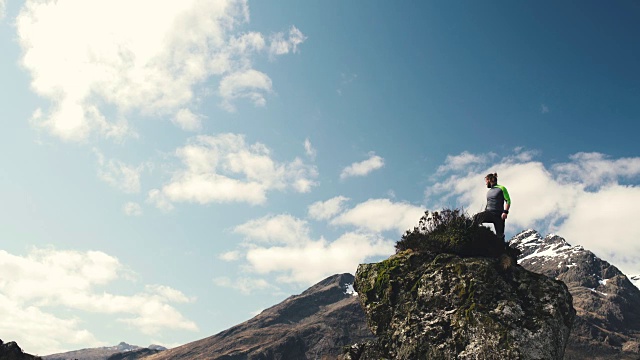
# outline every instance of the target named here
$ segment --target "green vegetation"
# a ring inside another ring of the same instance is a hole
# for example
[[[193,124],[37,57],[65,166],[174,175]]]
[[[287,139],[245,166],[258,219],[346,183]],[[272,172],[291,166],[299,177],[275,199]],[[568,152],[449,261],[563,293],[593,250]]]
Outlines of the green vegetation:
[[[487,227],[474,223],[472,218],[459,209],[445,209],[439,212],[432,212],[426,211],[420,220],[418,225],[411,231],[407,231],[396,244],[396,253],[410,249],[417,252],[448,253],[466,257],[474,256],[497,257],[505,253],[505,246],[501,239],[497,238],[493,232]]]

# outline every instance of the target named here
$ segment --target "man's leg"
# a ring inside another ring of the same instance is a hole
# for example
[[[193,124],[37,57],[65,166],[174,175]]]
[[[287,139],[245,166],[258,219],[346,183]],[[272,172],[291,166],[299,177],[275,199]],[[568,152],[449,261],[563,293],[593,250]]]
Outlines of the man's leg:
[[[501,214],[496,212],[490,211],[484,211],[474,215],[474,223],[480,224],[485,223],[492,223],[494,226],[496,232],[496,236],[504,241],[504,235],[505,221],[501,219]]]
[[[495,220],[494,218],[494,225],[496,232],[496,236],[504,242],[505,242],[504,227],[505,229],[505,221],[501,218],[500,214]]]

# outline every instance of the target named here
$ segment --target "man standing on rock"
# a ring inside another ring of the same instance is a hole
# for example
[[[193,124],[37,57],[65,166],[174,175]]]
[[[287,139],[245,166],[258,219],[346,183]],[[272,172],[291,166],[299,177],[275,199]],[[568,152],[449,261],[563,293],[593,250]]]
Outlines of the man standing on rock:
[[[497,173],[494,173],[486,175],[485,180],[486,185],[489,189],[487,195],[487,204],[484,211],[474,215],[474,222],[479,224],[482,223],[493,223],[496,231],[496,236],[504,242],[505,238],[504,231],[505,225],[505,221],[508,217],[509,209],[511,205],[511,200],[506,187],[497,184]]]

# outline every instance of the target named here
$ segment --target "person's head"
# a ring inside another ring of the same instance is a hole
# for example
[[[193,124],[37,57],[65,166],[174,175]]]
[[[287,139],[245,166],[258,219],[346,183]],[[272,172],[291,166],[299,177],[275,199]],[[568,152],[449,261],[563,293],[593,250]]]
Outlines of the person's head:
[[[491,173],[485,176],[485,182],[488,188],[490,188],[496,185],[497,183],[497,173]]]

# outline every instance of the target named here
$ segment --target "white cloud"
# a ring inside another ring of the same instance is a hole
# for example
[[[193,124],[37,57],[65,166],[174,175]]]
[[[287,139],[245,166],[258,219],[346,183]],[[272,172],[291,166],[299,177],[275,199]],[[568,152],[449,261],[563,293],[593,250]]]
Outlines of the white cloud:
[[[280,214],[282,215],[267,216],[247,222],[234,228],[234,232],[242,234],[249,238],[260,242],[273,243],[294,244],[309,241],[309,230],[307,222],[287,214]]]
[[[244,257],[247,263],[249,271],[261,274],[274,273],[278,275],[278,281],[283,282],[310,285],[329,275],[347,272],[354,273],[358,264],[373,256],[387,256],[393,253],[394,242],[387,240],[376,234],[351,232],[344,234],[334,241],[328,241],[323,238],[313,240],[310,236],[310,230],[307,222],[288,215],[276,215],[253,220],[236,227],[235,231],[246,235]]]
[[[138,193],[140,190],[140,181],[141,173],[144,169],[144,165],[142,165],[135,167],[128,165],[118,160],[112,159],[107,161],[99,151],[94,149],[94,151],[98,158],[98,177],[110,185],[126,193]]]
[[[189,131],[199,131],[202,127],[202,123],[201,116],[196,115],[190,109],[183,108],[177,112],[175,116],[172,121],[177,125],[184,130]]]
[[[481,170],[470,173],[462,171],[436,183],[424,192],[434,211],[444,203],[455,202],[454,206],[461,206],[474,213],[482,210],[486,201],[486,188],[484,184],[484,175],[489,172],[498,172],[498,182],[507,187],[512,199],[512,206],[507,223],[507,231],[517,232],[525,228],[536,228],[542,232],[555,232],[574,245],[580,244],[631,274],[640,272],[640,246],[636,245],[640,233],[640,222],[632,220],[638,212],[640,201],[640,191],[637,185],[624,185],[619,182],[623,179],[629,181],[640,176],[640,158],[630,158],[612,159],[600,153],[578,153],[571,156],[568,162],[558,163],[547,166],[543,163],[531,160],[530,153],[526,156],[509,156]]]
[[[317,152],[315,148],[314,149],[309,139],[307,138],[306,137],[304,144],[305,152],[308,157],[312,160],[314,160],[317,154]]]
[[[149,200],[161,209],[170,210],[173,202],[190,202],[203,204],[229,202],[244,202],[252,204],[260,204],[265,202],[267,192],[273,190],[284,190],[291,188],[298,192],[308,192],[316,183],[317,171],[315,166],[307,165],[297,158],[288,163],[278,163],[272,159],[270,151],[265,145],[258,143],[247,145],[243,136],[234,134],[221,134],[214,136],[198,136],[191,139],[186,146],[177,149],[176,154],[182,161],[184,169],[176,172],[170,182],[161,189],[154,189],[149,192]]]
[[[492,153],[484,154],[472,154],[466,151],[458,155],[448,155],[445,161],[444,165],[439,166],[436,172],[436,175],[441,175],[453,171],[459,171],[465,169],[469,169],[474,167],[478,165],[486,164],[489,160],[495,157],[496,155]]]
[[[5,17],[6,5],[6,0],[0,0],[0,20],[1,20]]]
[[[21,346],[30,352],[43,353],[54,353],[70,347],[95,346],[99,344],[92,333],[83,328],[77,317],[65,318],[54,315],[50,310],[58,308],[73,312],[82,311],[92,313],[113,315],[116,320],[134,325],[142,332],[153,334],[165,329],[197,330],[196,324],[183,316],[169,303],[182,303],[192,301],[177,290],[161,285],[148,286],[142,291],[133,295],[122,295],[112,294],[100,288],[122,278],[127,271],[117,259],[102,252],[94,251],[83,252],[48,249],[33,249],[26,257],[12,255],[0,249],[0,316],[3,320],[0,324],[0,332],[9,338],[18,340]]]
[[[3,320],[0,324],[0,331],[5,341],[16,341],[24,351],[33,354],[49,354],[62,352],[71,347],[95,347],[108,345],[97,340],[95,335],[81,327],[81,322],[77,317],[63,318],[54,315],[36,306],[24,306],[21,302],[6,296],[0,291],[0,314]]]
[[[317,220],[326,220],[334,216],[343,210],[343,204],[350,199],[343,196],[338,196],[323,202],[319,201],[312,204],[308,207],[308,213],[310,218]]]
[[[637,220],[640,201],[640,187],[632,186],[611,185],[603,188],[596,192],[585,192],[576,201],[565,221],[559,223],[556,233],[564,237],[571,243],[572,239],[595,253],[627,271],[627,275],[632,275],[640,271],[640,245],[638,241],[640,237],[640,226]]]
[[[261,54],[272,56],[296,51],[305,38],[297,28],[291,27],[287,40],[283,35],[276,35],[268,47],[262,34],[244,29],[249,21],[249,8],[246,0],[199,1],[195,0],[157,2],[152,0],[126,1],[27,0],[16,20],[19,43],[23,51],[22,64],[31,76],[31,89],[51,103],[48,108],[35,110],[32,123],[65,140],[84,141],[92,132],[108,137],[121,137],[132,133],[126,116],[137,113],[167,116],[190,131],[198,124],[184,113],[217,87],[224,108],[234,110],[233,102],[239,98],[247,98],[256,105],[263,106],[266,101],[265,95],[273,90],[269,75],[253,69],[253,60]]]
[[[219,258],[222,260],[230,262],[231,261],[236,261],[240,259],[241,255],[239,251],[229,251],[219,255]]]
[[[417,225],[420,218],[424,213],[425,209],[421,207],[402,202],[398,202],[394,203],[387,199],[370,199],[341,214],[332,220],[330,224],[341,225],[352,225],[364,229],[377,232],[392,230],[398,231],[400,233],[412,228]]]
[[[244,98],[249,100],[256,106],[262,106],[266,105],[266,101],[264,94],[272,91],[272,80],[265,74],[253,69],[249,69],[230,74],[222,79],[219,86],[219,93],[223,99],[222,106],[227,110],[232,112],[236,110],[231,101],[240,98]]]
[[[131,216],[141,216],[143,212],[141,207],[140,204],[133,202],[127,202],[123,207],[123,211],[126,215]]]
[[[550,111],[547,105],[543,104],[542,103],[540,109],[542,114],[545,114],[549,112]]]
[[[364,161],[352,164],[344,169],[343,170],[340,176],[341,179],[344,179],[348,177],[359,176],[364,176],[375,170],[382,168],[384,165],[384,159],[376,155],[373,152],[369,154],[369,159]]]
[[[246,277],[241,277],[234,280],[227,277],[218,277],[213,279],[214,284],[218,286],[223,287],[234,289],[239,291],[244,294],[248,295],[257,290],[271,289],[275,289],[276,287],[270,284],[264,279],[258,279]]]
[[[269,51],[271,55],[280,55],[290,53],[288,52],[297,53],[298,51],[298,46],[304,42],[307,38],[301,31],[294,26],[292,26],[289,31],[287,40],[282,32],[274,34],[271,38],[271,42]]]
[[[588,186],[602,186],[615,183],[620,178],[632,178],[640,175],[640,158],[624,158],[613,160],[609,159],[606,155],[599,153],[586,153],[583,152],[572,155],[570,158],[571,162],[554,165],[552,170],[558,173],[560,179],[565,182],[579,182]]]
[[[347,233],[332,242],[323,239],[285,246],[277,246],[265,247],[257,246],[249,249],[247,253],[246,258],[252,270],[260,274],[275,273],[281,274],[277,279],[282,282],[297,283],[311,285],[328,276],[338,273],[355,273],[357,266],[368,258],[374,256],[388,256],[394,253],[394,242],[373,234],[353,233]]]

